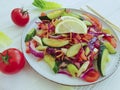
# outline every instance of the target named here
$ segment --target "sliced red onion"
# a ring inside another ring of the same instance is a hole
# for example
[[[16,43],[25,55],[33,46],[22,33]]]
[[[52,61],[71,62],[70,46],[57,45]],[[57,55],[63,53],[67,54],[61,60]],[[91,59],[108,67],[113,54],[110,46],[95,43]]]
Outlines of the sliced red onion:
[[[48,24],[48,31],[50,32],[54,32],[55,30],[55,26],[50,24],[49,22]]]
[[[97,37],[93,37],[95,38],[92,38],[90,42],[88,44],[89,49],[90,47],[90,51],[93,51],[94,47],[95,49],[94,43],[98,40]]]
[[[53,48],[47,47],[46,52],[51,55],[55,55],[55,49]]]
[[[30,51],[33,55],[37,57],[42,58],[44,57],[44,53],[45,52],[41,51],[36,50],[34,45],[31,40],[29,44]]]

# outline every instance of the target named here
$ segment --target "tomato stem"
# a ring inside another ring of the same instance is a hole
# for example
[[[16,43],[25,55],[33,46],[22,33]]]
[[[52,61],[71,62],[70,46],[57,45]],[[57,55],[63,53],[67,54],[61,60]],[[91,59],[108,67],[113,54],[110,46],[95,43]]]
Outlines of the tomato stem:
[[[21,11],[23,15],[28,14],[28,10],[24,10],[22,7]]]
[[[2,59],[5,64],[9,64],[8,60],[9,60],[8,50],[6,54],[7,55],[3,55],[1,52],[0,54],[2,57]]]

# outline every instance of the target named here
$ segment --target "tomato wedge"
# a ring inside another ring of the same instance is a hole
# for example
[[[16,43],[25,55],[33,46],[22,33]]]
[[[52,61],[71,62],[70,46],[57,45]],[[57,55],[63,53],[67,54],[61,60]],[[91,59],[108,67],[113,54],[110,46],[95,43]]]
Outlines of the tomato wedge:
[[[93,82],[97,80],[98,80],[98,79],[100,76],[99,72],[97,70],[93,69],[92,69],[88,71],[82,76],[82,78],[83,80],[89,82]]]

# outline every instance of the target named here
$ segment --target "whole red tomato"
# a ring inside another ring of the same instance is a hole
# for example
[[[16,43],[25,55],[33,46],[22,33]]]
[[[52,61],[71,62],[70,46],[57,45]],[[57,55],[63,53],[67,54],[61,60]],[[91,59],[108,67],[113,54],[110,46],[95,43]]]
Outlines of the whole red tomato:
[[[1,53],[0,54],[0,71],[6,74],[14,74],[18,72],[24,67],[25,63],[25,59],[23,53],[19,50],[15,48],[10,48],[6,50]]]
[[[21,8],[16,8],[12,10],[11,15],[12,20],[16,25],[21,26],[25,26],[29,21],[29,15],[27,11],[25,11]]]

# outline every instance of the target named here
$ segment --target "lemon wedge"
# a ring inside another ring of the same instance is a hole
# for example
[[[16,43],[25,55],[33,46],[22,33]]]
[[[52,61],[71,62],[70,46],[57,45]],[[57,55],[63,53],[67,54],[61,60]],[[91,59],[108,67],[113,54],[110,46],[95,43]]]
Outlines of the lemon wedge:
[[[85,23],[77,18],[70,16],[65,16],[61,17],[62,21],[57,24],[55,29],[55,33],[70,33],[68,32],[79,33],[83,34],[87,33],[87,27]]]

